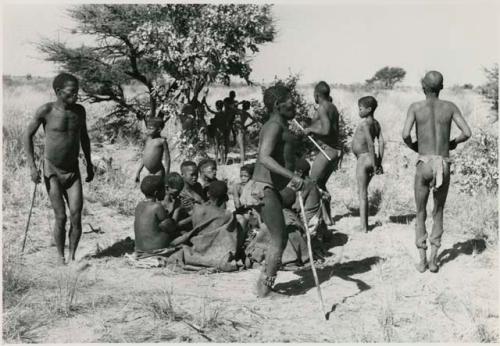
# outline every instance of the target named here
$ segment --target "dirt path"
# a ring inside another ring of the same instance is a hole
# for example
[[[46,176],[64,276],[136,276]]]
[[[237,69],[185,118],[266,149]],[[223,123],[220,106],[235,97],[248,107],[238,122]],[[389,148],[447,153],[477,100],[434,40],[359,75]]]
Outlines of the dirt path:
[[[359,220],[349,216],[339,219],[335,226],[335,246],[329,251],[333,254],[318,270],[325,302],[330,312],[330,320],[324,321],[318,307],[317,296],[310,270],[279,273],[276,288],[285,297],[278,300],[261,300],[254,297],[252,287],[258,275],[258,268],[236,273],[205,274],[176,272],[169,269],[132,269],[122,256],[132,242],[123,240],[133,236],[132,218],[116,214],[112,209],[89,203],[85,220],[105,233],[84,233],[78,255],[79,259],[101,253],[97,258],[88,259],[89,267],[80,274],[71,306],[63,313],[56,313],[48,323],[36,330],[35,342],[152,342],[156,341],[283,342],[345,342],[396,341],[404,342],[429,341],[476,341],[481,338],[499,337],[490,333],[498,323],[498,294],[493,289],[498,281],[496,249],[485,249],[479,244],[448,234],[444,237],[442,249],[450,255],[438,274],[418,274],[413,266],[416,254],[413,244],[413,224],[384,223],[365,235],[352,231]],[[55,250],[49,243],[48,224],[42,210],[36,209],[33,219],[32,238],[29,243],[25,269],[41,282],[39,290],[64,301],[77,275],[74,268],[54,269],[52,258]],[[19,227],[19,216],[12,212],[4,216],[4,227]]]

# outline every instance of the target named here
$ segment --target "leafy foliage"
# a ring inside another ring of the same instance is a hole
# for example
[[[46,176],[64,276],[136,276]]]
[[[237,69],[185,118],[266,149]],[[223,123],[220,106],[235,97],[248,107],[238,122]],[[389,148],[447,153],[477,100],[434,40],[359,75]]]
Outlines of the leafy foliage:
[[[480,89],[481,94],[491,103],[491,107],[496,113],[496,119],[498,119],[498,97],[499,73],[498,64],[494,64],[491,68],[484,68],[484,72],[487,79],[487,83],[481,86]]]
[[[452,172],[458,175],[458,183],[462,192],[469,194],[475,194],[483,189],[487,191],[494,192],[498,191],[498,145],[496,137],[480,130],[480,132],[464,144],[463,148],[459,151],[452,167]]]
[[[374,76],[365,82],[369,85],[379,85],[385,88],[390,89],[394,87],[396,83],[401,82],[404,78],[407,72],[403,69],[398,67],[392,67],[386,66],[376,72]]]
[[[237,76],[250,82],[249,56],[259,51],[258,45],[274,40],[275,31],[269,5],[260,6],[256,5],[155,4],[143,5],[90,4],[77,6],[68,12],[78,24],[73,33],[86,35],[95,38],[94,44],[73,48],[59,42],[46,40],[39,44],[39,48],[46,56],[47,60],[57,63],[65,70],[78,76],[81,81],[81,88],[85,95],[84,99],[92,103],[111,101],[117,105],[110,115],[122,117],[132,115],[139,119],[156,116],[169,117],[179,114],[180,107],[187,103],[195,106],[199,104],[198,96],[203,88],[216,81],[230,82],[230,77]],[[134,96],[125,95],[124,86],[132,82],[142,85],[144,92]]]

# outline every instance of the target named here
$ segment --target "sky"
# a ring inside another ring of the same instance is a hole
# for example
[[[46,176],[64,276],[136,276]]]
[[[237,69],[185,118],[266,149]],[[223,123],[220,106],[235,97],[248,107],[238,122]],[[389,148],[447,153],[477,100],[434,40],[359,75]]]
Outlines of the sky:
[[[363,82],[384,66],[396,66],[404,68],[407,72],[404,85],[418,85],[420,79],[427,70],[437,70],[442,72],[448,85],[471,83],[477,85],[484,82],[483,66],[487,67],[499,60],[500,22],[500,7],[493,2],[475,1],[440,2],[402,0],[387,2],[364,1],[304,4],[275,4],[273,11],[278,33],[274,42],[262,46],[260,52],[252,58],[253,80],[259,82],[271,81],[275,76],[284,77],[290,73],[300,73],[302,82],[306,83],[324,80],[330,83],[352,83]],[[44,61],[33,44],[44,37],[74,43],[74,36],[68,32],[76,24],[64,13],[69,4],[10,3],[3,5],[2,17],[3,27],[3,74],[52,76],[57,70],[56,66]]]

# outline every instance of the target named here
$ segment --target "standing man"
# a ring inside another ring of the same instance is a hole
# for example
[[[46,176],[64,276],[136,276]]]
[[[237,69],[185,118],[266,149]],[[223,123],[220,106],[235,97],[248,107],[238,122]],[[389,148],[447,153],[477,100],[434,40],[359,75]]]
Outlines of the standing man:
[[[40,172],[35,163],[34,154],[33,137],[42,124],[45,132],[45,154],[43,166],[45,184],[55,215],[54,237],[58,253],[58,261],[62,264],[66,263],[64,251],[66,235],[65,228],[66,220],[65,199],[68,204],[70,212],[69,247],[69,257],[70,261],[75,261],[75,253],[82,233],[81,216],[83,204],[82,184],[79,170],[78,155],[81,147],[85,156],[87,167],[87,175],[86,182],[90,182],[94,176],[91,160],[90,141],[87,130],[85,108],[81,105],[76,103],[79,86],[77,78],[67,73],[61,73],[53,80],[53,88],[57,97],[57,101],[46,103],[40,107],[29,124],[24,134],[24,145],[31,174],[32,181],[36,184],[41,182]]]
[[[441,244],[441,238],[443,231],[443,212],[450,181],[450,166],[449,151],[455,149],[459,143],[465,142],[471,135],[471,131],[458,108],[454,103],[439,99],[439,94],[443,87],[443,75],[436,71],[429,71],[421,81],[426,99],[412,104],[409,108],[402,135],[403,139],[407,146],[419,154],[416,166],[414,189],[417,213],[416,222],[416,244],[420,257],[420,262],[416,267],[419,272],[424,272],[428,267],[431,272],[437,272],[439,268],[436,260],[437,252]],[[431,247],[429,263],[426,256],[427,244],[427,234],[425,226],[426,216],[426,207],[430,190],[433,189],[434,206],[433,213],[433,225],[432,232],[429,238]],[[459,136],[450,141],[450,130],[453,121],[462,132]],[[410,131],[415,123],[417,142],[412,142]]]
[[[310,177],[317,182],[319,188],[324,191],[327,191],[326,184],[333,171],[337,169],[341,155],[342,145],[339,139],[339,113],[336,107],[331,101],[329,84],[321,80],[315,87],[314,92],[314,98],[319,107],[315,115],[313,116],[311,126],[305,129],[305,134],[313,136],[318,143],[331,159],[331,162],[321,153],[317,153],[311,169]],[[327,224],[332,225],[330,202],[326,200]]]

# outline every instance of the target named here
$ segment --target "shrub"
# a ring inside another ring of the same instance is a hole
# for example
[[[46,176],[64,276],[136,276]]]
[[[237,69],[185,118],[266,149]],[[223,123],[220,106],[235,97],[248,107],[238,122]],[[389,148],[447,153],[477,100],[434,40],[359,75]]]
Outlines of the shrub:
[[[479,133],[470,139],[459,152],[452,166],[452,173],[457,174],[457,181],[460,187],[460,191],[469,194],[475,194],[480,190],[486,190],[495,193],[498,189],[498,145],[496,137],[479,129]]]

